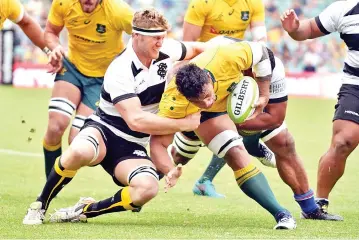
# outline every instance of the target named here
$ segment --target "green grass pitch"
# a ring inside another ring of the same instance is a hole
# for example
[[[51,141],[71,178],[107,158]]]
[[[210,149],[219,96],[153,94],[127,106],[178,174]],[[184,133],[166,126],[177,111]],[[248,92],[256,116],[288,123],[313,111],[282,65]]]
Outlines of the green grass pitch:
[[[144,239],[241,239],[263,239],[274,238],[278,239],[349,238],[359,238],[359,191],[357,186],[359,167],[358,161],[359,155],[357,150],[348,159],[345,175],[337,184],[331,195],[330,211],[341,214],[345,218],[345,222],[332,222],[299,220],[300,208],[294,200],[292,191],[281,181],[276,170],[267,168],[254,159],[255,164],[262,169],[280,203],[289,209],[297,219],[297,229],[293,231],[272,231],[275,221],[270,215],[240,191],[233,178],[233,174],[227,166],[220,172],[214,182],[218,191],[226,195],[226,199],[212,199],[193,196],[192,191],[193,182],[201,175],[209,160],[210,152],[204,148],[184,169],[184,173],[176,187],[164,194],[162,181],[161,191],[155,199],[145,206],[141,213],[124,212],[111,214],[92,219],[87,224],[81,223],[52,224],[47,222],[39,226],[23,226],[22,221],[28,206],[40,192],[45,181],[43,160],[40,155],[42,151],[42,138],[47,124],[47,105],[51,92],[47,90],[14,89],[7,87],[0,87],[1,100],[0,105],[0,202],[0,238],[45,239],[66,239],[70,238],[93,239],[101,238]],[[290,97],[286,122],[296,141],[297,150],[302,158],[308,173],[313,191],[316,187],[316,172],[319,159],[329,146],[331,134],[331,122],[335,101],[327,100],[296,98]],[[59,195],[53,202],[49,209],[50,213],[56,208],[73,205],[80,196],[89,196],[100,199],[112,196],[119,189],[101,167],[81,169],[75,178]],[[34,157],[5,152],[9,149],[14,151],[35,153]],[[62,140],[66,146],[66,139]]]

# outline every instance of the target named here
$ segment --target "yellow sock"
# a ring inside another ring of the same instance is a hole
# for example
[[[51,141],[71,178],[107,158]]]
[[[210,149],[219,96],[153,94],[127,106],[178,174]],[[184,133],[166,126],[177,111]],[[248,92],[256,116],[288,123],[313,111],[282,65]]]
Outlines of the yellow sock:
[[[234,174],[238,185],[240,186],[249,179],[255,176],[260,173],[260,171],[252,162],[245,167],[236,171],[234,171]]]

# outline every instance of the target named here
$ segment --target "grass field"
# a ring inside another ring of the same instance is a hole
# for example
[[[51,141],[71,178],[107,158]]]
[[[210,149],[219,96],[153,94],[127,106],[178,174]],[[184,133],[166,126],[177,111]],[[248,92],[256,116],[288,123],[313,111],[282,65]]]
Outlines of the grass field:
[[[275,194],[281,203],[289,209],[297,219],[298,227],[293,231],[276,231],[271,229],[275,224],[274,219],[254,202],[242,193],[233,179],[233,173],[226,166],[214,181],[218,191],[227,195],[226,199],[212,199],[193,196],[192,191],[193,183],[201,174],[209,160],[210,152],[203,148],[198,156],[184,168],[184,173],[177,186],[165,194],[162,187],[159,195],[144,208],[141,213],[126,212],[104,216],[89,220],[88,224],[54,224],[48,223],[38,226],[22,226],[22,220],[28,206],[36,197],[45,182],[43,160],[41,156],[43,135],[45,131],[47,120],[47,105],[50,94],[49,90],[14,89],[0,86],[0,113],[1,118],[0,139],[0,238],[54,238],[58,239],[77,238],[85,239],[96,238],[148,239],[153,238],[160,239],[187,239],[192,238],[210,239],[241,238],[252,239],[257,238],[262,239],[275,238],[280,239],[347,238],[359,238],[359,191],[357,186],[359,167],[357,160],[359,154],[356,150],[349,159],[344,177],[339,182],[332,193],[330,210],[344,216],[345,222],[327,222],[303,220],[299,219],[300,208],[293,199],[293,193],[280,179],[275,169],[268,169],[255,162],[265,173]],[[331,120],[333,112],[334,100],[326,100],[290,98],[287,120],[288,127],[295,137],[297,149],[303,160],[310,178],[311,187],[315,190],[317,165],[320,157],[326,150],[330,142],[331,130]],[[91,196],[97,199],[112,196],[118,189],[111,179],[100,167],[82,169],[72,182],[65,188],[53,202],[49,210],[50,214],[56,208],[73,205],[80,196]],[[3,151],[9,149],[14,151],[36,153],[32,156],[24,156]]]

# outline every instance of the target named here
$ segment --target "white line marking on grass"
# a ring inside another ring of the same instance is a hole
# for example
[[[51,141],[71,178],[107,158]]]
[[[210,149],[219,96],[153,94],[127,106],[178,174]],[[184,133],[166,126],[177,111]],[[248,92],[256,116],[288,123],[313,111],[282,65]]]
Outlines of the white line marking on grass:
[[[0,154],[9,155],[13,155],[29,157],[43,157],[43,154],[37,153],[25,152],[12,150],[10,149],[0,149]]]

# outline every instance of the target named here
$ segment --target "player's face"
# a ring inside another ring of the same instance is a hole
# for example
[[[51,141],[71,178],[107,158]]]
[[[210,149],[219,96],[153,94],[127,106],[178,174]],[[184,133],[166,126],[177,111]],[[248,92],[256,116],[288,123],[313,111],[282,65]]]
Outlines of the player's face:
[[[99,4],[100,0],[79,0],[82,8],[83,12],[88,13],[89,13],[93,12],[98,4]]]
[[[207,109],[211,108],[214,103],[216,98],[214,90],[212,81],[211,80],[206,84],[205,83],[204,87],[203,91],[197,99],[188,99],[191,103],[198,107],[202,109]]]
[[[162,46],[165,36],[166,35],[162,35],[160,36],[143,36],[143,46],[141,47],[144,47],[146,52],[147,52],[148,57],[152,59],[157,59],[159,56],[159,52]]]

